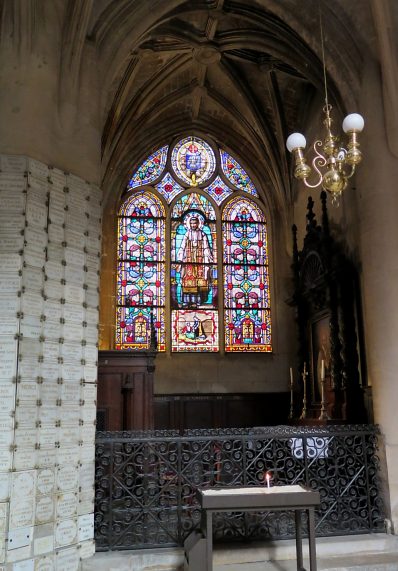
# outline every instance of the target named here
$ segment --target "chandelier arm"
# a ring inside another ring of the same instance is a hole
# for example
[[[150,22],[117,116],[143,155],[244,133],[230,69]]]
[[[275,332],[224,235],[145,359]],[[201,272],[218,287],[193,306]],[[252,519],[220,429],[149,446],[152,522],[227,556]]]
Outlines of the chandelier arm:
[[[314,142],[313,148],[315,153],[315,157],[313,159],[311,163],[313,168],[317,173],[319,178],[314,184],[310,184],[305,178],[303,183],[309,188],[316,188],[322,183],[323,177],[322,173],[318,167],[324,167],[327,163],[326,159],[323,155],[319,153],[317,147],[322,147],[322,141],[318,140]]]

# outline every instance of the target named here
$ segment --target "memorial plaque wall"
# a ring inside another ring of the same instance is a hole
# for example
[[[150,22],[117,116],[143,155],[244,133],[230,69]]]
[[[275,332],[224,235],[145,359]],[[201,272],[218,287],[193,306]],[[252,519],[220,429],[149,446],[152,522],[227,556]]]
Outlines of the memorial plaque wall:
[[[80,560],[94,554],[93,530],[94,456],[98,327],[101,191],[79,178],[26,157],[2,155],[0,161],[0,309],[2,317],[0,324],[0,564],[13,571],[78,570]]]

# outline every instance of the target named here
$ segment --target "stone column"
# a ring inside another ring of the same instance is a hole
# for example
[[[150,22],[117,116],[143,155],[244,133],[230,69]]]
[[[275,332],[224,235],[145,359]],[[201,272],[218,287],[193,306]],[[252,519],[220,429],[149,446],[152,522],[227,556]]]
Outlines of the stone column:
[[[95,437],[100,241],[101,191],[77,177],[24,156],[0,155],[0,314],[0,497],[0,569],[16,569],[16,562],[22,562],[17,569],[71,571],[79,570],[81,559],[93,554],[94,463]]]

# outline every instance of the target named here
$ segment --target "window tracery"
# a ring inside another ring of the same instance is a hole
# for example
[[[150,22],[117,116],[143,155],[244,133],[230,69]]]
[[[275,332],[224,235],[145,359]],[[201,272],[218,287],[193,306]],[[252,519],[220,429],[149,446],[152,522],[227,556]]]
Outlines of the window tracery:
[[[129,195],[120,208],[118,220],[118,239],[116,345],[117,349],[144,349],[150,346],[151,328],[155,327],[159,351],[186,352],[242,351],[267,352],[272,350],[266,217],[257,199],[258,193],[248,174],[230,154],[220,149],[216,151],[205,141],[197,137],[185,137],[172,146],[164,145],[139,166],[132,176],[127,187]]]

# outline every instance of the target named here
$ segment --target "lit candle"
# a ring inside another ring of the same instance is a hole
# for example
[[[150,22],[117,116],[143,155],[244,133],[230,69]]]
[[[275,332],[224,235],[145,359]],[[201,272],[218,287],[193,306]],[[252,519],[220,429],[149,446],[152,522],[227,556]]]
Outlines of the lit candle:
[[[291,366],[290,368],[290,386],[292,389],[293,385],[293,371]]]
[[[325,378],[325,370],[324,361],[322,358],[321,365],[321,380],[323,381]]]
[[[266,474],[267,489],[268,488],[270,488],[270,485],[271,475],[268,471]]]

